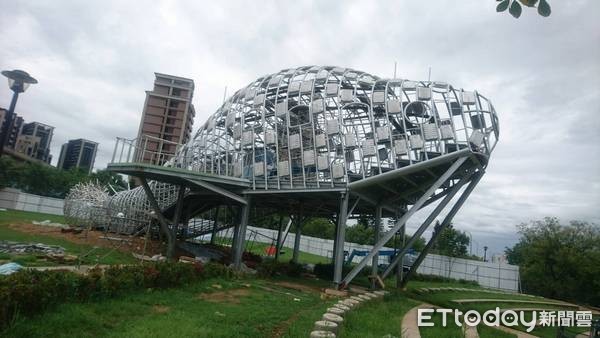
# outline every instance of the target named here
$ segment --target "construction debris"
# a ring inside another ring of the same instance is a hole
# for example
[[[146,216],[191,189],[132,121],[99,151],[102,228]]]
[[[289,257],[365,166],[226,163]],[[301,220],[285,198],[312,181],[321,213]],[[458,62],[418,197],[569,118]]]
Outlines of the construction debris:
[[[64,247],[48,245],[40,243],[23,243],[8,241],[0,241],[0,253],[19,254],[26,254],[61,255],[65,255],[65,251]]]
[[[158,254],[153,256],[142,255],[134,253],[131,254],[137,259],[139,259],[143,261],[165,261],[166,259],[166,257],[162,255]]]
[[[43,221],[32,221],[32,224],[45,226],[56,227],[65,229],[69,228],[69,226],[61,223],[52,222],[49,220],[45,220]]]

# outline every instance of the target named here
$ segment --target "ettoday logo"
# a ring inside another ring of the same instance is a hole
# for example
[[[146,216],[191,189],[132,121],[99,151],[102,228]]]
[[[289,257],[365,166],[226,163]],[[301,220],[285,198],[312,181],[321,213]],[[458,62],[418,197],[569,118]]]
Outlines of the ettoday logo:
[[[531,332],[536,326],[564,326],[568,327],[572,326],[587,327],[591,326],[592,315],[591,311],[525,311],[501,310],[498,306],[495,309],[486,311],[482,314],[475,310],[471,310],[464,312],[455,309],[437,308],[424,308],[418,309],[418,327],[431,327],[435,325],[432,318],[435,313],[441,314],[442,318],[442,326],[446,327],[451,319],[457,326],[461,327],[463,323],[469,326],[476,326],[482,323],[487,326],[504,326],[508,327],[521,326],[525,327],[527,332]]]

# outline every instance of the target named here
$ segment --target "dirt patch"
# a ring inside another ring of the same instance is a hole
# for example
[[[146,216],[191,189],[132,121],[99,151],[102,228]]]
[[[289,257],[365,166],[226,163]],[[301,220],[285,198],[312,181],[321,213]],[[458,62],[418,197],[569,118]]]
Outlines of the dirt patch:
[[[144,245],[144,237],[138,237],[122,236],[112,233],[106,233],[102,231],[91,230],[82,232],[78,234],[71,232],[61,232],[60,228],[48,226],[38,225],[27,223],[14,223],[7,226],[11,229],[28,234],[41,235],[65,240],[77,244],[87,245],[108,248],[117,248],[118,251],[129,253],[129,252],[142,253]],[[146,254],[151,256],[160,252],[160,243],[149,240],[147,243]],[[110,240],[102,237],[108,237],[113,240]],[[125,241],[114,240],[118,238]]]
[[[314,310],[323,306],[323,303],[317,303],[310,307],[301,310],[295,313],[290,317],[284,321],[279,323],[272,331],[271,337],[277,338],[282,337],[286,333],[287,333],[291,325],[302,316],[306,314],[306,313],[310,313]]]
[[[251,292],[247,289],[233,289],[231,290],[208,293],[199,294],[198,298],[207,301],[215,303],[223,303],[236,304],[240,304],[240,298],[248,296]]]
[[[153,312],[157,313],[162,314],[166,313],[170,311],[170,307],[162,305],[154,305],[152,308]]]
[[[272,284],[274,284],[281,287],[298,291],[305,292],[313,293],[316,292],[321,292],[320,288],[315,286],[313,287],[306,285],[290,282],[276,282]]]

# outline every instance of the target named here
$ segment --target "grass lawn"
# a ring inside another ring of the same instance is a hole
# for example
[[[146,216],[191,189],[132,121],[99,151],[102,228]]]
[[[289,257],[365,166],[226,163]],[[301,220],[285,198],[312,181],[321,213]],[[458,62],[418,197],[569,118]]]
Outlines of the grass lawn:
[[[299,253],[299,262],[302,263],[314,264],[323,263],[331,263],[331,258],[321,256],[301,251]],[[246,249],[254,253],[265,256],[266,254],[266,249],[271,246],[268,244],[256,242],[249,242],[246,247]],[[279,260],[282,262],[287,262],[291,260],[293,255],[293,249],[291,248],[284,247],[281,254],[280,252]]]
[[[308,287],[291,288],[277,281],[268,281],[257,279],[226,280],[212,279],[178,289],[159,291],[149,291],[125,296],[121,298],[83,304],[64,304],[39,316],[18,322],[3,334],[7,337],[28,337],[41,335],[52,337],[189,337],[270,337],[274,336],[305,337],[312,328],[313,321],[320,316],[333,301],[321,301],[318,289],[312,290]]]
[[[419,302],[406,298],[402,293],[394,292],[387,296],[381,301],[372,301],[362,304],[359,308],[348,313],[345,319],[341,334],[344,337],[382,337],[389,334],[396,337],[400,337],[402,319],[405,313],[415,306],[419,304]]]
[[[134,263],[135,259],[129,254],[121,252],[115,250],[111,252],[111,248],[100,248],[94,249],[93,246],[75,243],[62,239],[48,236],[25,233],[9,228],[8,225],[12,223],[50,220],[50,221],[59,223],[64,222],[64,218],[60,216],[20,211],[9,210],[7,211],[0,211],[0,240],[11,241],[26,243],[41,243],[49,245],[57,245],[63,247],[68,254],[79,256],[89,253],[90,254],[82,259],[82,264],[127,264]],[[52,266],[57,264],[38,258],[33,255],[0,254],[0,261],[13,261],[25,266]]]

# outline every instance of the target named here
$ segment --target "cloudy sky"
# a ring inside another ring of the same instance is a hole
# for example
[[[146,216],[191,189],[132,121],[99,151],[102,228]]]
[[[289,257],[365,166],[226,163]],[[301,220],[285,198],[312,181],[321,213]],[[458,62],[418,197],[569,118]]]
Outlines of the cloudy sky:
[[[498,252],[515,241],[515,224],[547,216],[600,222],[600,20],[600,1],[550,0],[553,12],[549,18],[542,18],[533,10],[525,9],[521,18],[516,20],[506,13],[496,13],[494,0],[448,1],[105,1],[4,1],[0,14],[0,69],[24,69],[40,81],[21,97],[16,111],[28,121],[39,121],[56,127],[52,147],[55,163],[58,158],[60,145],[68,139],[84,137],[101,143],[95,168],[104,168],[112,152],[115,136],[136,137],[146,90],[151,89],[154,70],[195,79],[196,126],[200,125],[221,103],[225,85],[231,93],[260,76],[289,67],[317,64],[338,65],[362,70],[383,77],[391,77],[396,60],[399,77],[420,80],[427,78],[428,67],[432,67],[432,80],[446,81],[466,89],[476,89],[492,99],[500,117],[501,131],[500,142],[491,160],[487,174],[455,220],[457,228],[470,231],[477,247],[490,246],[492,252]],[[0,106],[8,106],[11,94],[6,86],[0,86]]]

